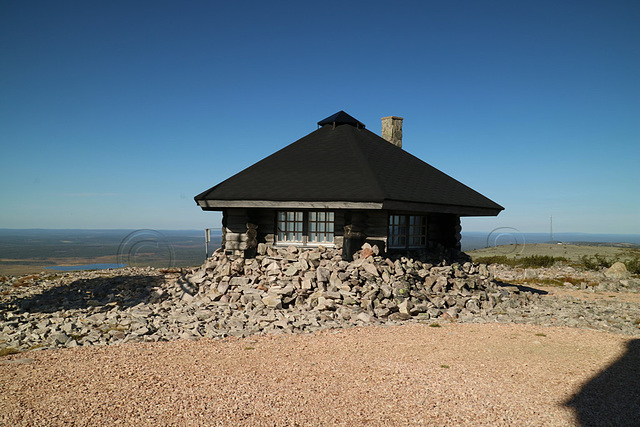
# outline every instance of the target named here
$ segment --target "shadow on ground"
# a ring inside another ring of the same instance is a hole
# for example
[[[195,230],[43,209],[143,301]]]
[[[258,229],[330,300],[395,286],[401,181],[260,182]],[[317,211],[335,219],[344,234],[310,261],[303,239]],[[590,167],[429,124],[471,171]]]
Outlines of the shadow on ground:
[[[496,281],[497,285],[502,287],[515,288],[521,292],[530,292],[534,294],[547,295],[548,293],[547,291],[541,290],[533,287],[508,283],[506,282]]]
[[[34,295],[14,298],[0,304],[0,312],[5,311],[37,313],[51,313],[63,310],[69,310],[84,309],[90,307],[106,307],[110,306],[129,307],[145,302],[149,299],[153,287],[158,286],[165,280],[162,276],[150,276],[140,275],[136,276],[101,277],[89,279],[79,279],[67,285],[56,286]]]
[[[573,408],[580,426],[640,426],[640,339],[635,339],[628,342],[626,353],[617,360],[589,381],[573,396],[565,402],[566,406]]]

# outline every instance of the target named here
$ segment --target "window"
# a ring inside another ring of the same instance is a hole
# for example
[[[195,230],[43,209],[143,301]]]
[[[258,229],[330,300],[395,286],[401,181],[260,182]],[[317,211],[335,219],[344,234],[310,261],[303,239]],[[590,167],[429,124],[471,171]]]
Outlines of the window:
[[[309,212],[308,226],[309,232],[309,237],[308,242],[313,243],[333,243],[334,237],[334,212]]]
[[[303,224],[303,212],[289,211],[278,212],[278,241],[285,242],[302,242]]]
[[[402,215],[391,215],[389,222],[389,247],[392,248],[402,247],[402,248],[406,247],[406,239],[407,235],[406,222],[406,216]]]
[[[390,248],[419,248],[426,247],[427,241],[426,224],[426,220],[424,216],[405,215],[390,215],[389,220],[389,239],[388,243]]]
[[[284,243],[309,244],[313,245],[324,244],[333,244],[334,240],[334,221],[335,217],[334,212],[318,211],[307,212],[297,211],[279,211],[277,215],[277,241]]]

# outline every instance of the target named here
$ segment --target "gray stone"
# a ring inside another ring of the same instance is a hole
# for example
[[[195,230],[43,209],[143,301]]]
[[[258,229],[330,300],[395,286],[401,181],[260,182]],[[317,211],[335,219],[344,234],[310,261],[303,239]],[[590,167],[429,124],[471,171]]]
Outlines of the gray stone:
[[[298,273],[299,269],[294,265],[289,265],[285,271],[284,272],[285,276],[289,276],[289,277],[293,276]]]
[[[330,279],[331,273],[327,268],[323,267],[318,267],[316,271],[316,280],[319,282],[328,282]]]
[[[410,310],[413,306],[409,299],[405,299],[405,300],[401,302],[398,304],[398,308],[399,312],[405,314],[410,315]]]
[[[365,323],[370,323],[372,319],[372,316],[367,313],[363,312],[362,312],[357,315],[357,320],[359,320]]]
[[[410,315],[405,313],[396,312],[391,314],[388,317],[388,319],[394,321],[399,321],[408,320],[412,317]]]
[[[620,280],[621,279],[626,279],[631,276],[627,269],[625,264],[621,262],[615,262],[612,266],[608,268],[604,274],[607,278]]]
[[[386,307],[379,307],[374,309],[374,313],[376,317],[380,318],[384,318],[388,316],[390,314],[390,310]]]
[[[319,296],[317,302],[318,300],[318,303],[316,307],[316,309],[321,311],[324,310],[334,310],[336,307],[335,301],[331,299],[323,297],[324,296]]]
[[[364,270],[368,273],[377,277],[379,277],[379,273],[375,265],[371,263],[367,262],[365,262],[362,266]]]
[[[57,344],[66,344],[66,343],[70,338],[69,336],[64,333],[58,332],[60,333],[55,333],[53,334],[49,337],[52,343]]]
[[[281,309],[282,307],[282,300],[280,295],[276,294],[268,294],[268,295],[262,298],[262,302],[269,308],[274,309]]]

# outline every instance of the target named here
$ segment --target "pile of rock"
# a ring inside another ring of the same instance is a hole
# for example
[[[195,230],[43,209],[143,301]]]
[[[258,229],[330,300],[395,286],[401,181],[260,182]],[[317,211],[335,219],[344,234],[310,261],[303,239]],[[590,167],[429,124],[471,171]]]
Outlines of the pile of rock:
[[[343,261],[339,251],[322,248],[300,251],[295,247],[268,249],[268,253],[252,259],[226,256],[223,252],[217,252],[200,268],[187,275],[184,298],[189,301],[197,300],[210,304],[220,304],[247,313],[250,319],[265,314],[264,310],[284,310],[302,312],[317,312],[329,317],[347,321],[379,319],[406,320],[415,316],[425,319],[444,317],[455,318],[462,315],[487,314],[508,294],[498,289],[485,265],[476,265],[469,263],[437,266],[404,257],[394,260],[376,255],[377,248],[365,244],[352,262]]]
[[[97,272],[68,274],[56,280],[33,280],[33,284],[6,291],[0,306],[0,348],[26,349],[84,345],[102,345],[133,341],[151,341],[208,337],[240,336],[274,332],[310,332],[321,329],[413,320],[447,319],[480,317],[504,312],[506,307],[523,305],[536,296],[526,293],[508,292],[495,285],[486,266],[469,263],[446,265],[436,265],[407,258],[393,260],[377,255],[376,248],[365,245],[352,262],[342,261],[340,251],[323,248],[301,251],[295,247],[271,249],[253,259],[225,255],[219,250],[199,268],[164,274],[152,269],[126,269]]]
[[[295,247],[266,249],[252,260],[230,255],[218,250],[199,268],[170,271],[140,268],[65,273],[57,276],[38,275],[0,280],[0,353],[43,348],[117,344],[125,342],[209,338],[269,333],[311,332],[322,329],[351,327],[372,324],[397,324],[401,322],[435,322],[445,320],[471,322],[523,322],[547,325],[584,327],[640,335],[640,310],[635,302],[602,300],[597,303],[573,298],[552,298],[522,284],[522,278],[529,276],[532,284],[548,274],[563,277],[572,272],[562,268],[526,270],[462,262],[458,263],[432,262],[401,257],[392,259],[378,255],[375,248],[365,244],[351,262],[343,261],[339,250],[320,248],[301,251]],[[636,283],[636,278],[616,279],[620,283],[625,280]],[[508,284],[493,279],[494,274],[498,276]]]

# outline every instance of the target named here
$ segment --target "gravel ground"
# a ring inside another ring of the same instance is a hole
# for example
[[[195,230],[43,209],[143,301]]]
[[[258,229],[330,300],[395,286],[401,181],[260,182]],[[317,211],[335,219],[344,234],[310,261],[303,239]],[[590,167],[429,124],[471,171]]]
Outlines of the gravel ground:
[[[0,424],[5,425],[294,425],[634,425],[640,418],[640,340],[628,336],[584,329],[507,324],[467,324],[440,322],[440,328],[421,323],[384,327],[364,327],[297,335],[270,335],[236,339],[158,342],[29,352],[0,358]]]

